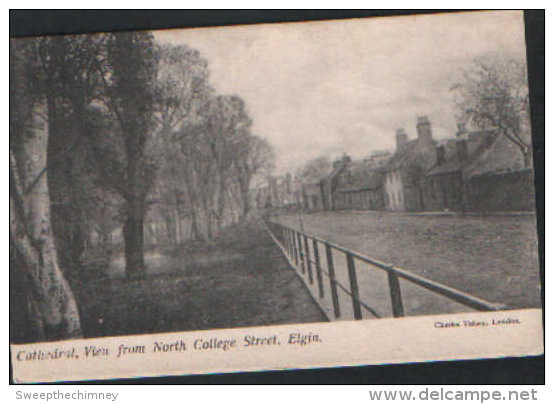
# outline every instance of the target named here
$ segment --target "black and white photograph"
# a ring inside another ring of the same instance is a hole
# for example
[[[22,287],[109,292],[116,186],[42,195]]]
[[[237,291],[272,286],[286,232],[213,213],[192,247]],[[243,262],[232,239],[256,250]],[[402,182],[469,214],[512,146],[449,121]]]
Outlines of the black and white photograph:
[[[386,319],[400,322],[410,318],[444,317],[432,322],[434,329],[517,328],[522,322],[512,311],[542,308],[532,134],[523,12],[497,11],[145,31],[131,31],[10,38],[9,178],[10,182],[10,345],[24,347],[28,344],[94,340],[80,356],[138,356],[151,346],[118,344],[116,351],[101,347],[102,338],[290,325],[332,323],[337,327]],[[258,349],[275,349],[279,345],[325,344],[326,337],[315,331],[287,332],[285,336],[245,331],[235,344]],[[153,345],[153,352],[225,350],[233,348],[232,339],[204,337]],[[78,358],[78,352],[12,349],[13,364],[59,357]],[[479,321],[464,313],[490,313]]]

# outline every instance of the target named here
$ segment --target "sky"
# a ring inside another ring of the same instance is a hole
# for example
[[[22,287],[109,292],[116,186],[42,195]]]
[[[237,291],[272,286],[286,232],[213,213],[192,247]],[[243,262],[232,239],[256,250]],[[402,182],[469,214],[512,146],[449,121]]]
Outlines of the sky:
[[[377,150],[394,150],[396,129],[403,127],[411,139],[416,137],[416,120],[419,115],[429,116],[435,139],[455,136],[456,120],[451,87],[458,79],[462,69],[470,65],[476,56],[493,53],[500,53],[525,59],[523,14],[515,11],[502,11],[371,18],[312,22],[265,24],[224,27],[157,31],[154,36],[161,42],[182,43],[198,50],[209,63],[211,85],[221,94],[238,94],[244,99],[253,122],[252,132],[268,140],[276,152],[276,172],[282,173],[299,168],[308,160],[321,155],[336,157],[346,153],[355,158],[362,158]]]

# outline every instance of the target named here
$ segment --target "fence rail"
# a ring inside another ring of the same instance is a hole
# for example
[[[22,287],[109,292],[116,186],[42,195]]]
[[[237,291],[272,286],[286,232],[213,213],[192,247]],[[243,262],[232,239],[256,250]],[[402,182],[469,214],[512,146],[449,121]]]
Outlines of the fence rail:
[[[358,320],[363,318],[362,308],[377,318],[383,317],[361,299],[356,268],[356,261],[361,261],[387,273],[388,287],[393,317],[403,317],[405,313],[399,278],[456,302],[479,311],[492,311],[506,309],[505,305],[487,301],[389,264],[385,263],[313,235],[273,222],[265,222],[266,227],[273,239],[280,247],[289,260],[306,279],[310,286],[317,282],[317,297],[322,300],[325,296],[324,277],[328,278],[334,315],[335,319],[341,317],[341,310],[338,293],[339,289],[348,295],[351,301],[354,319]],[[337,251],[345,255],[349,285],[344,285],[337,279],[333,255],[333,251]],[[320,245],[324,246],[326,265],[322,265],[319,248]],[[310,241],[312,246],[310,255]]]

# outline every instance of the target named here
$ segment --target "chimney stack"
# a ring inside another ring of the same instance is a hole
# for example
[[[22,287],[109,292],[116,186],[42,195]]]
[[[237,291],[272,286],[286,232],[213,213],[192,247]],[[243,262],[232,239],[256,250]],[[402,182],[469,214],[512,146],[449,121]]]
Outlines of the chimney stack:
[[[421,143],[428,143],[428,144],[432,143],[432,135],[431,124],[427,116],[418,116],[417,119],[417,126],[416,124],[417,129],[418,141]]]
[[[396,150],[398,151],[402,149],[408,142],[408,137],[403,128],[399,128],[396,132]]]
[[[439,166],[445,163],[446,159],[446,154],[444,145],[440,145],[436,147],[437,157],[437,165],[439,165]]]
[[[465,127],[465,123],[457,123],[458,129],[456,136],[456,147],[457,151],[458,159],[463,162],[468,158],[468,144],[467,146],[468,133]]]

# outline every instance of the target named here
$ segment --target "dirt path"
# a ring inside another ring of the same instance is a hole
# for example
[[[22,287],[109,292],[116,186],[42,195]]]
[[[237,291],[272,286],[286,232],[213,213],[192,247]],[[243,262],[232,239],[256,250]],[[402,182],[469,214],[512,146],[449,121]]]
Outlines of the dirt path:
[[[326,321],[320,309],[313,301],[302,282],[288,265],[278,248],[260,225],[252,224],[228,228],[212,245],[194,244],[180,246],[170,254],[157,252],[147,257],[148,277],[142,280],[127,280],[120,277],[120,267],[116,260],[114,278],[88,286],[77,293],[81,309],[84,332],[89,337],[253,326]]]

